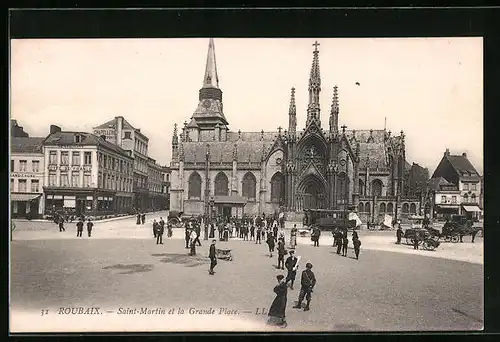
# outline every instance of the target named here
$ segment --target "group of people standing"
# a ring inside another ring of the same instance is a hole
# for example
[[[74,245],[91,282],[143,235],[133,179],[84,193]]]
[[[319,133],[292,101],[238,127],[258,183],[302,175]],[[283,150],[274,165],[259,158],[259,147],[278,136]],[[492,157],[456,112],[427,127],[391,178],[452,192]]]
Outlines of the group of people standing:
[[[347,256],[348,246],[349,244],[348,233],[347,229],[342,230],[338,229],[332,232],[334,238],[333,247],[337,247],[336,253],[345,257]],[[358,233],[354,230],[352,234],[352,241],[354,249],[355,256],[358,261],[359,259],[359,255],[360,251],[361,241],[359,238]]]
[[[163,235],[165,231],[165,222],[161,216],[160,219],[157,223],[156,219],[153,220],[153,235],[155,239],[156,237],[156,243],[159,244],[163,244]],[[171,223],[167,223],[167,236],[168,238],[172,237],[172,225]]]
[[[61,215],[58,215],[54,220],[54,221],[58,226],[59,228],[59,232],[65,232],[65,221],[68,221],[68,219]],[[85,223],[84,224],[85,219],[82,215],[78,220],[76,224],[77,230],[77,237],[82,237],[84,227]],[[87,229],[88,237],[91,237],[92,232],[94,224],[90,218],[88,218],[86,224]]]

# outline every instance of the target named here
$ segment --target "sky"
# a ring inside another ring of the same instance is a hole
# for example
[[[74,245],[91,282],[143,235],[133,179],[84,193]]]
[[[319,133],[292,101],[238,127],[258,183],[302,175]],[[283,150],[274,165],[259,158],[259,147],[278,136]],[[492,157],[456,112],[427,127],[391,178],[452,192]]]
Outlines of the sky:
[[[224,113],[232,131],[276,131],[279,126],[288,129],[288,112],[291,88],[296,87],[297,127],[300,131],[305,126],[308,95],[308,84],[315,39],[318,43],[322,88],[320,96],[322,128],[327,129],[334,85],[338,86],[340,108],[339,126],[345,124],[348,129],[383,129],[384,125],[396,135],[403,129],[405,135],[407,160],[429,168],[431,175],[448,147],[452,155],[466,153],[478,172],[483,174],[483,38],[321,38],[239,39],[215,38],[215,49],[220,87],[223,92]],[[10,73],[11,116],[32,136],[47,136],[50,124],[60,125],[63,130],[91,132],[91,128],[121,115],[149,138],[149,154],[163,165],[169,165],[171,158],[171,141],[174,123],[180,125],[189,120],[198,104],[198,92],[202,85],[209,39],[33,39],[11,40]]]

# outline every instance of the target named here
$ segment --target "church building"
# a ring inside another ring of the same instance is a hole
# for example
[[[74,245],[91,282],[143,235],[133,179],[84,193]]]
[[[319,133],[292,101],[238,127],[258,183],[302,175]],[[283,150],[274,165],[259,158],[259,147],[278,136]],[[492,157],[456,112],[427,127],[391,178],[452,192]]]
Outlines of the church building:
[[[420,199],[403,195],[410,164],[406,161],[404,132],[395,136],[385,129],[355,130],[339,125],[339,102],[338,87],[334,86],[329,118],[329,127],[323,128],[321,124],[320,97],[321,88],[318,43],[314,44],[313,58],[309,81],[309,99],[306,124],[303,130],[297,130],[297,112],[295,102],[295,89],[292,87],[288,118],[288,130],[251,132],[231,131],[223,107],[222,91],[219,85],[216,62],[214,41],[210,38],[203,85],[199,92],[199,103],[189,122],[185,122],[180,132],[175,124],[172,142],[171,185],[170,191],[171,209],[189,215],[207,214],[212,210],[217,215],[242,215],[273,214],[279,211],[286,211],[288,219],[299,220],[305,209],[334,209],[356,211],[363,222],[382,222],[384,214],[395,215],[401,218],[420,213]]]

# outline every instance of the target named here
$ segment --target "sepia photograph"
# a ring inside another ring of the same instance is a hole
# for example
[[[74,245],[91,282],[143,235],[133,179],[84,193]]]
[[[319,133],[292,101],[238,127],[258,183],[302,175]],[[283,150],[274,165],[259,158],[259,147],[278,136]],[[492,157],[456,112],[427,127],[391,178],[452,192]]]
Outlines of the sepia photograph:
[[[155,332],[360,332],[482,331],[484,327],[484,272],[483,249],[484,190],[483,169],[483,39],[479,37],[399,38],[215,38],[15,39],[10,40],[10,332],[15,333]]]

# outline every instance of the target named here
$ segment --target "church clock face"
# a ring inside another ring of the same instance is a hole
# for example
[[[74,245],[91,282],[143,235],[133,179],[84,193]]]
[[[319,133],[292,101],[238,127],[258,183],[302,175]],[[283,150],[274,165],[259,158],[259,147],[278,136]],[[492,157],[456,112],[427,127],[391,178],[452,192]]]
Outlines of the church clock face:
[[[340,162],[341,167],[342,166],[345,166],[346,162],[343,158]]]
[[[279,165],[281,165],[282,161],[282,159],[281,158],[277,158],[276,160],[276,164]]]
[[[208,100],[204,100],[203,102],[203,106],[208,109],[209,107],[210,109],[211,104],[212,103]]]

